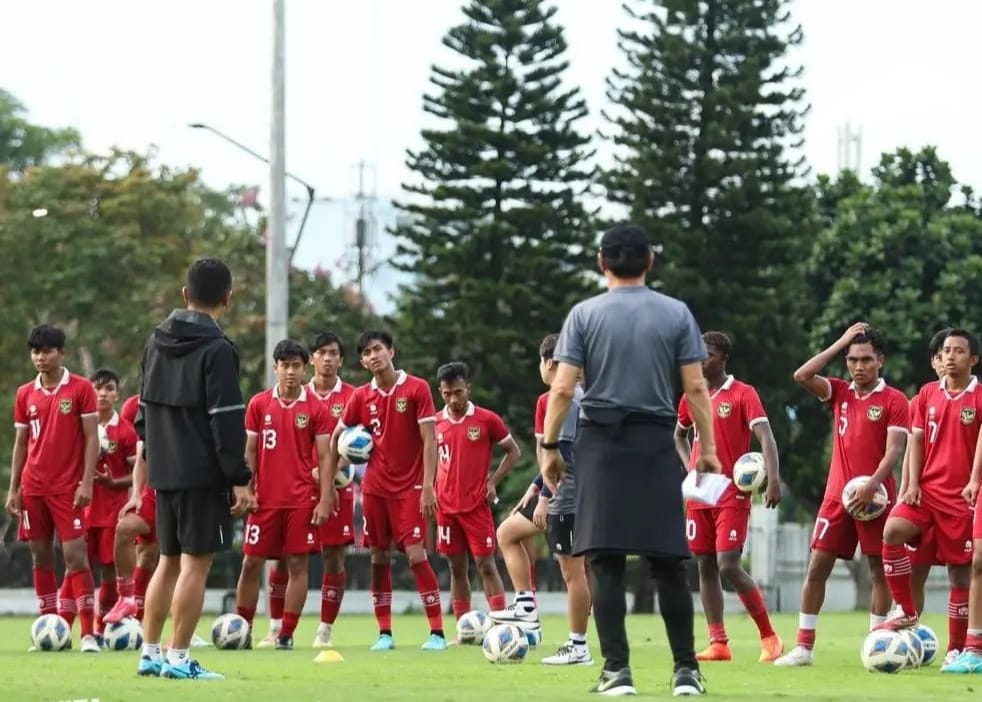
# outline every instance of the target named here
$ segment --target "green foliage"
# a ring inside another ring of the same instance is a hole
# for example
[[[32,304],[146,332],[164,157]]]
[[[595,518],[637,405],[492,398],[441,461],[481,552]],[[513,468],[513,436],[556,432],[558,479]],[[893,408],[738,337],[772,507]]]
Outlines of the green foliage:
[[[80,146],[80,135],[73,129],[52,129],[33,124],[27,120],[25,107],[10,92],[0,89],[0,167],[19,172],[26,168],[48,162],[51,158]]]

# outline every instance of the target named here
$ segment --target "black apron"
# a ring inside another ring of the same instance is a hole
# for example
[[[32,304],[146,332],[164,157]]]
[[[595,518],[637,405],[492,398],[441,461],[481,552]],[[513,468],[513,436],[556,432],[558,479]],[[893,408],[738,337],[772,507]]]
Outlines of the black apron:
[[[685,522],[681,486],[684,476],[674,444],[674,421],[654,416],[590,410],[590,419],[581,418],[575,443],[577,487],[576,494],[576,523],[573,542],[573,555],[599,551],[656,556],[686,557],[690,555],[685,534]]]

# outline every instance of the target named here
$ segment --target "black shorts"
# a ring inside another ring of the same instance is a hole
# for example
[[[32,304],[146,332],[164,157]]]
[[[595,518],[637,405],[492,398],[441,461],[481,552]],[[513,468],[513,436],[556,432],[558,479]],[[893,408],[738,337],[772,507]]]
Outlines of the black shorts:
[[[526,518],[529,522],[533,522],[533,515],[537,505],[537,499],[533,499],[524,507],[520,509],[516,512]]]
[[[225,490],[205,489],[182,491],[157,490],[156,531],[160,555],[175,556],[182,554],[199,555],[209,554],[229,549],[233,540],[232,518],[230,512],[232,501],[230,492]]]
[[[565,556],[573,556],[572,547],[575,519],[575,514],[571,513],[567,514],[554,514],[548,516],[547,525],[548,540],[550,548],[556,555]]]

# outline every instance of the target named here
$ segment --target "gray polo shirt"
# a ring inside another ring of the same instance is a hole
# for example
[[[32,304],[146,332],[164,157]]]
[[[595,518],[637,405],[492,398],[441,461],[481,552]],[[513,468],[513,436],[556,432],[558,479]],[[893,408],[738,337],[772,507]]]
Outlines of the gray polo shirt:
[[[572,308],[563,325],[554,356],[556,360],[582,368],[585,376],[581,412],[588,417],[591,409],[611,409],[653,415],[674,422],[676,415],[676,401],[681,392],[678,366],[704,360],[706,352],[699,328],[689,309],[683,302],[643,286],[617,287],[580,303]]]
[[[561,428],[558,439],[560,445],[559,449],[566,464],[566,471],[556,494],[551,497],[548,504],[548,514],[554,515],[575,513],[576,492],[575,475],[575,457],[573,453],[573,443],[576,437],[579,411],[579,404],[583,396],[583,390],[578,384],[574,391],[574,395],[568,412]]]

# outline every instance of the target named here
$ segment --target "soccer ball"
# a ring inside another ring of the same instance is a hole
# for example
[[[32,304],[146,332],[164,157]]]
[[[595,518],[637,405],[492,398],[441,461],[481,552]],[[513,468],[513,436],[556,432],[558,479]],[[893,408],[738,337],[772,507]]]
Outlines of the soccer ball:
[[[492,626],[485,636],[482,645],[482,650],[486,659],[493,664],[516,663],[521,662],[527,655],[529,648],[528,641],[524,632],[518,627],[512,624],[500,624]]]
[[[868,505],[850,513],[853,518],[860,521],[871,521],[881,516],[886,509],[889,500],[886,488],[881,484],[878,488],[871,503]],[[847,504],[857,490],[871,479],[867,476],[860,476],[849,480],[843,489],[841,497],[843,505]]]
[[[65,619],[55,614],[45,614],[36,619],[31,628],[31,634],[33,645],[40,651],[61,651],[71,647],[71,627]]]
[[[355,466],[349,463],[339,469],[334,478],[334,487],[339,490],[347,487],[353,480],[355,476]]]
[[[524,632],[530,648],[536,648],[542,640],[542,630],[540,624],[527,624],[522,623],[517,624],[518,628]]]
[[[374,446],[371,434],[361,424],[344,429],[338,438],[338,449],[340,454],[351,463],[365,463],[369,458]]]
[[[250,640],[250,628],[248,622],[238,614],[232,613],[226,613],[217,617],[212,626],[212,640],[216,648],[226,650],[232,650],[245,649]]]
[[[492,626],[493,623],[487,615],[483,612],[474,610],[464,614],[457,620],[456,627],[459,642],[467,644],[478,644],[482,643],[485,636]]]
[[[923,643],[915,629],[904,629],[899,632],[904,639],[908,647],[908,655],[906,667],[913,668],[921,667],[923,660]]]
[[[108,648],[115,651],[136,650],[142,646],[142,629],[138,620],[132,617],[127,617],[116,623],[107,623],[104,633],[104,639]]]
[[[930,665],[936,657],[939,644],[938,639],[934,631],[928,626],[921,624],[913,630],[921,641],[922,653],[922,658],[921,665],[926,666]]]
[[[766,488],[767,478],[762,454],[758,452],[750,452],[741,456],[735,463],[733,467],[733,482],[740,491],[746,493],[760,492]]]
[[[874,672],[893,673],[898,671],[906,665],[909,657],[909,649],[906,638],[898,632],[886,630],[875,630],[867,635],[863,643],[861,651],[861,659],[864,666],[868,671]]]

